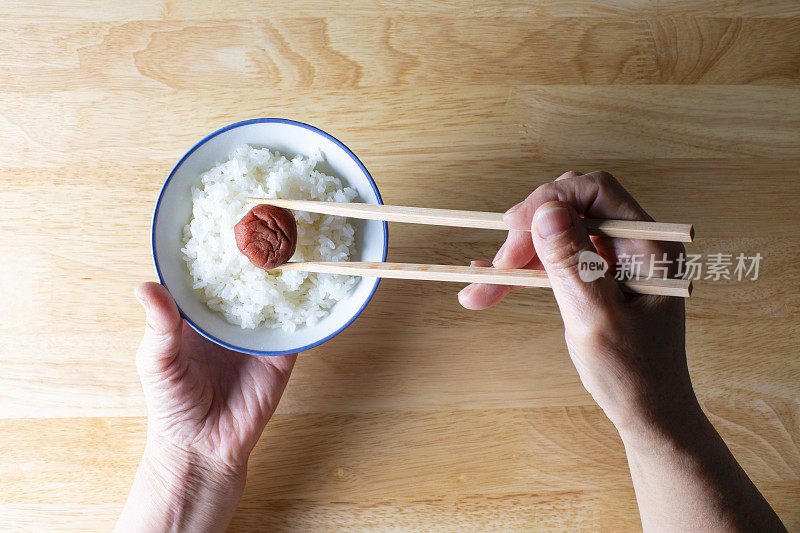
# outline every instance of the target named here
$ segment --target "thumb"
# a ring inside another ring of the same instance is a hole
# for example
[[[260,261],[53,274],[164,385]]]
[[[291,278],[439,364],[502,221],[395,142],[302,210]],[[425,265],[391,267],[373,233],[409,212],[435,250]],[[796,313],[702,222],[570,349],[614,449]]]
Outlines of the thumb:
[[[531,232],[535,250],[548,275],[567,331],[579,328],[584,332],[607,326],[613,310],[623,301],[623,296],[615,281],[609,276],[604,275],[595,280],[582,281],[579,270],[582,252],[597,252],[590,239],[582,219],[570,205],[561,202],[551,201],[543,204],[537,209],[533,218]]]
[[[152,282],[145,282],[136,287],[135,295],[145,310],[146,316],[146,322],[144,335],[137,352],[137,363],[140,373],[157,374],[166,371],[178,356],[181,343],[181,328],[182,322],[176,305],[171,295],[162,285]]]

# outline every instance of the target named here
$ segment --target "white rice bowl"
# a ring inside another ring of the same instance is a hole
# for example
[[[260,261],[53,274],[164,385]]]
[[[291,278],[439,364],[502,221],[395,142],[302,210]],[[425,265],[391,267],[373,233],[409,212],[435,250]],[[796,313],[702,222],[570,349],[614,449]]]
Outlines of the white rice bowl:
[[[232,228],[253,207],[245,201],[250,196],[343,202],[353,202],[357,196],[357,191],[343,185],[339,179],[314,169],[321,160],[319,153],[309,157],[297,156],[290,160],[268,149],[242,145],[233,151],[229,160],[215,166],[201,175],[201,186],[192,188],[192,218],[183,231],[184,246],[181,251],[196,290],[209,308],[220,313],[230,323],[249,329],[261,326],[292,331],[304,325],[312,326],[327,315],[334,304],[345,298],[358,281],[356,277],[289,271],[266,271],[255,266],[238,250]],[[294,211],[298,227],[298,243],[291,261],[347,261],[354,251],[355,233],[353,226],[342,217]]]

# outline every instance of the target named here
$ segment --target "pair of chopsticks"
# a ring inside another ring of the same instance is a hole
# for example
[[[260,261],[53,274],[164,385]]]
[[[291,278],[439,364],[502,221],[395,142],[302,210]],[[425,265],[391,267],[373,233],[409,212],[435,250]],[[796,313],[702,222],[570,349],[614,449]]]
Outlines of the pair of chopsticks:
[[[552,287],[545,271],[536,270],[440,265],[373,262],[289,262],[277,268],[284,270],[289,270],[371,277],[495,284],[529,287]],[[248,204],[267,204],[288,209],[355,218],[432,225],[503,230],[510,230],[502,220],[503,213],[481,212],[356,203],[345,203],[280,199],[248,198]],[[692,224],[682,224],[620,220],[584,219],[591,235],[611,237],[682,242],[692,242],[694,233]],[[679,279],[636,278],[619,282],[622,290],[633,293],[688,297],[691,293],[691,281]]]

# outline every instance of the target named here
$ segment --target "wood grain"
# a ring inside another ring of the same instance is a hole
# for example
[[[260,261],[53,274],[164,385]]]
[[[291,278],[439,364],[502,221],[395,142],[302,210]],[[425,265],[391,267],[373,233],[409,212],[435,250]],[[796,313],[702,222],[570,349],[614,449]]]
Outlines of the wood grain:
[[[515,84],[560,85],[568,84],[615,85],[665,83],[793,85],[799,78],[800,51],[784,45],[799,31],[795,18],[746,19],[719,17],[667,17],[643,19],[597,17],[551,18],[461,15],[348,11],[322,12],[300,17],[276,10],[258,18],[215,20],[90,21],[18,22],[3,27],[0,36],[11,45],[0,87],[7,91],[24,92],[69,89],[114,88],[123,84],[141,88],[214,89],[222,84],[238,88],[290,88],[341,89],[376,86],[415,86],[439,83],[480,84],[507,84],[510,70]]]
[[[608,18],[687,15],[692,16],[722,16],[753,18],[792,18],[800,15],[800,8],[795,3],[778,0],[664,0],[660,1],[622,0],[611,0],[607,2],[583,2],[579,0],[557,0],[541,4],[518,0],[502,0],[489,4],[473,1],[421,2],[409,3],[402,0],[357,0],[350,3],[352,15],[407,13],[424,16],[441,14],[456,17],[475,15],[490,17],[509,16],[526,18],[532,20],[542,17],[558,20],[563,18],[604,17]],[[135,4],[119,3],[108,3],[103,0],[74,0],[65,10],[63,0],[20,0],[4,7],[4,14],[10,20],[152,20],[184,19],[189,20],[217,20],[221,18],[247,20],[262,15],[290,12],[302,16],[318,16],[322,14],[338,14],[342,11],[338,4],[320,2],[316,0],[276,0],[265,6],[254,7],[248,0],[228,0],[223,11],[215,0],[141,0]]]
[[[800,223],[800,9],[796,2],[773,0],[556,2],[413,2],[360,0],[343,5],[310,0],[272,2],[156,0],[134,2],[19,0],[0,6],[0,262],[0,529],[32,531],[108,530],[122,506],[144,444],[145,408],[133,361],[143,318],[131,291],[138,281],[154,278],[148,241],[153,202],[170,168],[197,140],[226,123],[261,116],[281,116],[309,122],[340,138],[362,159],[390,204],[501,212],[566,170],[608,170],[616,175],[656,220],[693,222],[699,235],[690,252],[763,254],[758,281],[697,281],[687,308],[688,365],[702,404],[734,453],[791,530],[800,532],[800,325],[800,249],[796,246]],[[516,293],[498,307],[477,314],[458,307],[455,286],[386,279],[365,311],[344,333],[301,356],[282,404],[252,456],[246,493],[232,525],[233,531],[536,530],[633,531],[641,528],[621,442],[576,377],[564,345],[562,325],[552,295],[539,290]],[[490,260],[503,238],[500,232],[392,224],[389,261],[467,265],[471,259]]]

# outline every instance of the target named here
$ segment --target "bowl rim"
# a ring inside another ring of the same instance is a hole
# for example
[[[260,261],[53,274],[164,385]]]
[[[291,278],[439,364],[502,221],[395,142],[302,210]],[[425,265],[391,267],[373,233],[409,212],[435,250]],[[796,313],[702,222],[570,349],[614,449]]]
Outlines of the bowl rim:
[[[233,123],[223,127],[204,137],[183,155],[173,168],[161,187],[153,213],[151,224],[151,250],[156,271],[160,284],[170,291],[164,282],[159,265],[155,242],[156,228],[156,221],[164,192],[167,186],[177,170],[194,151],[214,137],[232,129],[256,123],[277,123],[297,126],[311,131],[328,139],[344,151],[357,165],[366,177],[376,197],[379,204],[383,204],[382,198],[374,180],[365,166],[355,154],[343,143],[335,137],[318,128],[303,122],[281,118],[256,118]],[[279,356],[297,353],[313,348],[331,339],[343,331],[360,315],[372,298],[380,282],[380,278],[375,278],[375,283],[367,298],[358,310],[336,331],[319,340],[295,349],[276,351],[263,351],[247,349],[225,342],[208,333],[192,321],[176,302],[176,306],[182,319],[192,327],[197,333],[216,344],[237,352],[261,356]],[[386,262],[388,247],[388,224],[384,221],[382,225],[384,246],[381,261]]]

